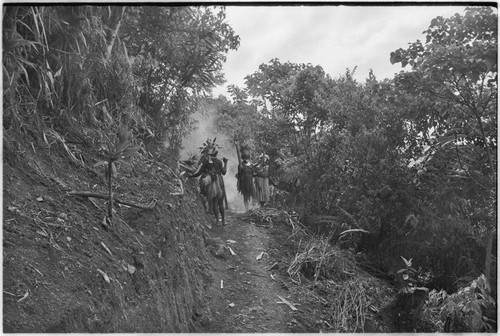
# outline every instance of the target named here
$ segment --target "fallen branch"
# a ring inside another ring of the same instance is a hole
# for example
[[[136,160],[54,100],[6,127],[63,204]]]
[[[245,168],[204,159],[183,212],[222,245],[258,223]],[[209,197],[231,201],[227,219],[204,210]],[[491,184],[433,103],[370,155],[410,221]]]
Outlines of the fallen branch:
[[[289,306],[293,311],[297,311],[298,309],[291,303],[279,295],[277,295],[281,301]]]
[[[99,269],[96,270],[103,276],[104,280],[108,283],[110,283],[110,279],[108,275],[106,273]]]
[[[27,290],[23,297],[16,301],[18,302],[18,303],[27,298],[29,294],[29,290],[28,292]]]
[[[101,245],[111,256],[112,254],[108,247],[102,242],[101,241]]]
[[[369,231],[362,229],[350,229],[346,230],[340,233],[340,237],[341,236],[347,233],[355,232],[370,233]]]
[[[231,255],[236,255],[236,254],[232,249],[231,247],[228,247],[229,251],[230,251]]]
[[[141,209],[146,210],[150,210],[154,208],[156,204],[156,200],[151,201],[149,204],[139,204],[131,202],[121,200],[115,197],[113,200],[114,202],[132,207]],[[76,191],[72,192],[69,192],[68,195],[71,196],[75,196],[90,197],[102,199],[109,200],[109,196],[87,191]]]
[[[24,217],[30,219],[34,221],[38,224],[41,223],[41,224],[53,226],[67,228],[71,228],[71,226],[64,225],[60,224],[50,223],[44,221],[36,217],[30,217],[21,213],[22,212],[18,211],[17,214],[22,217]]]

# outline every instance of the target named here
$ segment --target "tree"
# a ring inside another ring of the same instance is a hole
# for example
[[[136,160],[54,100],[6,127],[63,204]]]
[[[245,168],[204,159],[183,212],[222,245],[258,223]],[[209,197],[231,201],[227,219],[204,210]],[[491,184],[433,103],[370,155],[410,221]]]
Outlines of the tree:
[[[247,103],[248,98],[248,94],[245,89],[240,88],[233,84],[228,86],[228,92],[231,96],[233,100],[233,103],[238,104],[236,105]]]
[[[197,95],[204,92],[209,92],[215,85],[223,83],[222,65],[229,50],[237,49],[239,45],[239,38],[225,21],[225,11],[223,7],[211,7],[207,6],[191,7],[142,6],[138,7],[129,7],[123,20],[120,39],[127,44],[128,53],[133,60],[133,72],[140,81],[138,86],[139,96],[138,104],[152,119],[159,143],[169,139],[172,144],[180,141],[181,133],[189,126],[189,115],[195,111],[197,103]]]
[[[411,73],[402,73],[395,78],[396,83],[407,92],[417,95],[427,101],[430,108],[420,110],[420,117],[427,121],[420,124],[420,131],[431,135],[428,148],[419,162],[434,168],[431,174],[427,174],[435,183],[436,190],[450,190],[462,200],[469,204],[476,203],[474,207],[470,207],[468,217],[474,217],[474,209],[486,210],[490,218],[484,225],[491,231],[486,246],[485,274],[489,278],[491,243],[496,231],[495,227],[496,209],[495,200],[497,129],[497,13],[492,7],[468,7],[463,15],[456,14],[448,19],[441,17],[433,19],[429,28],[425,31],[426,37],[425,44],[418,40],[406,49],[399,49],[391,54],[391,62],[411,67]]]
[[[452,113],[445,111],[440,111],[445,120],[446,124],[438,129],[437,137],[445,136],[451,129],[455,133],[465,134],[466,138],[486,151],[488,168],[493,178],[497,175],[492,150],[496,148],[497,78],[497,15],[491,7],[469,7],[464,16],[457,14],[447,19],[440,17],[433,19],[430,26],[426,31],[426,40],[425,45],[418,41],[410,45],[407,50],[399,49],[391,54],[391,63],[401,63],[403,67],[409,64],[413,70],[413,74],[400,76],[398,80],[407,82],[422,91],[441,101],[455,105]]]
[[[260,108],[259,112],[266,118],[281,127],[289,137],[285,143],[289,143],[294,154],[309,156],[311,142],[320,127],[324,126],[328,113],[326,103],[329,99],[331,92],[329,91],[331,79],[325,73],[321,66],[314,66],[310,64],[296,64],[289,62],[283,64],[277,59],[272,59],[269,64],[261,64],[258,71],[246,77],[246,83],[248,90],[248,94],[254,98]]]
[[[283,113],[286,103],[287,91],[292,83],[294,77],[300,70],[304,68],[304,64],[295,64],[290,62],[282,63],[277,59],[273,59],[267,64],[261,64],[258,70],[252,74],[245,77],[245,84],[248,90],[249,95],[256,98],[261,108],[261,112],[271,118],[275,118],[279,112]]]

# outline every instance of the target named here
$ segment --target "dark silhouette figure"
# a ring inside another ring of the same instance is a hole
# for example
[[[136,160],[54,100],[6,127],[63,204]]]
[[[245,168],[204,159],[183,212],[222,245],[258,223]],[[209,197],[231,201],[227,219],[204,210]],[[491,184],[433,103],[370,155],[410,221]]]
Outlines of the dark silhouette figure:
[[[250,160],[250,155],[246,152],[240,153],[239,145],[236,145],[239,162],[238,171],[236,175],[237,181],[237,188],[238,192],[242,194],[244,199],[244,203],[246,211],[248,211],[250,203],[255,196],[255,191],[253,178],[254,174],[254,167]]]
[[[225,217],[225,211],[224,206],[225,192],[224,183],[222,175],[225,175],[227,170],[227,159],[223,157],[222,161],[216,157],[218,153],[215,149],[212,149],[203,154],[205,154],[202,158],[202,162],[197,171],[189,177],[194,177],[203,176],[200,180],[200,193],[207,198],[208,205],[212,210],[216,219],[216,225],[219,225],[219,212],[221,215],[221,224],[226,226]]]

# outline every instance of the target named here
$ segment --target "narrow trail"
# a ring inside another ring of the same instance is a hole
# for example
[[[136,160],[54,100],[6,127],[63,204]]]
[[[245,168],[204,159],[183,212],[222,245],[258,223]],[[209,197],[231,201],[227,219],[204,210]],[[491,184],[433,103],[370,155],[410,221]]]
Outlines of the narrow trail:
[[[296,321],[293,316],[298,312],[292,310],[287,304],[282,303],[278,295],[288,301],[293,301],[271,268],[275,263],[266,252],[271,248],[272,238],[265,227],[259,226],[255,223],[243,220],[241,214],[228,212],[226,218],[228,225],[223,227],[214,227],[208,230],[209,234],[212,238],[220,238],[235,254],[228,253],[222,258],[216,259],[215,268],[213,275],[214,281],[208,291],[207,299],[209,308],[212,313],[213,319],[206,324],[206,332],[228,333],[232,332],[247,333],[253,332],[266,333],[272,332],[277,333],[289,332],[293,331]],[[257,261],[257,256],[264,252],[261,259]],[[223,285],[221,289],[221,280]]]

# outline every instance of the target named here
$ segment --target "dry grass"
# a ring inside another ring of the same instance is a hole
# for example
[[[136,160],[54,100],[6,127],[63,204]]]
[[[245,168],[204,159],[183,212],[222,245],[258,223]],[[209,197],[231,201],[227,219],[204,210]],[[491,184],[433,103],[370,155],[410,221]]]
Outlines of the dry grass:
[[[255,222],[259,226],[271,227],[274,223],[279,222],[284,223],[291,228],[292,234],[287,238],[283,244],[290,240],[297,242],[298,241],[297,245],[300,246],[302,241],[307,241],[313,238],[302,223],[298,219],[298,215],[295,213],[290,213],[284,210],[280,210],[273,208],[265,208],[263,209],[259,208],[250,210],[242,217],[242,219]]]
[[[369,287],[364,280],[357,277],[348,280],[340,284],[332,284],[332,291],[336,297],[331,306],[330,322],[335,330],[341,332],[352,332],[360,330],[364,331],[365,321],[368,314],[367,310],[370,303],[370,298],[367,290]]]
[[[386,296],[380,288],[380,281],[357,268],[356,262],[352,253],[329,243],[328,238],[309,239],[307,244],[299,248],[287,271],[293,282],[301,285],[300,287],[310,287],[309,295],[316,300],[320,300],[323,306],[328,308],[327,324],[330,331],[339,332],[365,332],[365,322],[373,316],[372,311],[380,308],[384,303]]]
[[[291,263],[287,271],[290,277],[300,284],[304,277],[314,281],[323,280],[344,280],[354,275],[356,270],[356,262],[350,253],[330,244],[327,239],[312,239],[303,247],[301,252],[297,252],[295,258]]]
[[[392,299],[394,294],[391,288],[376,278],[360,271],[356,271],[355,275],[347,279],[341,280],[334,280],[326,279],[315,281],[303,280],[302,284],[296,286],[291,289],[297,297],[301,298],[300,302],[302,306],[311,305],[319,308],[308,311],[309,314],[314,314],[323,321],[323,331],[337,333],[346,332],[350,333],[357,332],[389,332],[388,327],[381,321],[380,312]]]
[[[280,219],[284,211],[279,210],[272,208],[265,208],[263,209],[259,208],[249,210],[246,214],[241,217],[246,220],[251,220],[260,223],[267,223],[268,225],[272,225],[273,221]]]
[[[296,285],[290,287],[291,292],[298,298],[303,307],[314,307],[303,312],[316,316],[319,321],[323,321],[320,329],[330,332],[389,332],[389,328],[380,321],[380,316],[376,316],[381,309],[387,305],[393,295],[392,290],[388,285],[358,268],[355,258],[351,251],[343,249],[336,245],[331,244],[331,236],[315,237],[310,234],[298,219],[298,215],[281,210],[269,208],[251,210],[244,215],[245,219],[259,223],[266,223],[271,225],[275,223],[286,224],[286,227],[276,226],[280,231],[289,227],[291,234],[282,245],[288,241],[295,252],[288,261],[289,266],[287,272],[291,280]]]

